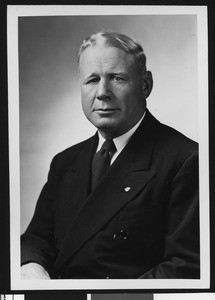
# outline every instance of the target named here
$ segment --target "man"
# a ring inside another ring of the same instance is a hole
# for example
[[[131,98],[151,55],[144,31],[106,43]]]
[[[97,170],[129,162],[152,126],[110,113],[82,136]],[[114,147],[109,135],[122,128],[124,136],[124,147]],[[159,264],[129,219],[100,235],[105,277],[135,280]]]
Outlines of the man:
[[[175,130],[162,124],[154,118],[146,108],[146,99],[150,94],[153,82],[151,72],[146,69],[146,59],[141,45],[125,35],[111,32],[99,32],[86,39],[81,46],[79,54],[79,64],[83,111],[88,119],[99,130],[94,136],[56,155],[52,162],[48,178],[39,198],[33,218],[22,238],[22,278],[87,278],[91,279],[108,278],[200,278],[199,250],[198,183],[198,159],[197,144]]]

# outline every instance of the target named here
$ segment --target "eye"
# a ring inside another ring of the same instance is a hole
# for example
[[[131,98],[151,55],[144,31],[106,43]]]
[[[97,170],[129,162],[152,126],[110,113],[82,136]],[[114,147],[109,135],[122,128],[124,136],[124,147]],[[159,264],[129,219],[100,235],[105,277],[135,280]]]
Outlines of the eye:
[[[86,84],[91,84],[99,82],[100,78],[99,80],[99,77],[96,77],[92,78],[87,81],[86,80]]]
[[[115,81],[119,82],[123,82],[124,80],[124,78],[116,75],[113,77]]]

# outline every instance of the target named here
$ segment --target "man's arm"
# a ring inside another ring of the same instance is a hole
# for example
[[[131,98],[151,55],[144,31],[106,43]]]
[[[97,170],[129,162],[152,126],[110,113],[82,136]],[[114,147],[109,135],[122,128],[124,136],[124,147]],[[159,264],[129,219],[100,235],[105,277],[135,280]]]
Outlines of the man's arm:
[[[39,276],[35,274],[42,270],[42,274],[39,274],[43,277],[46,272],[53,273],[53,265],[57,254],[57,250],[55,247],[54,235],[53,230],[54,215],[55,201],[55,173],[54,160],[52,161],[50,169],[47,182],[43,188],[37,203],[34,215],[25,233],[21,237],[21,255],[22,273],[22,277],[29,278],[32,269],[32,277]],[[29,265],[29,263],[34,263],[32,268],[32,264]],[[43,266],[43,270],[41,269]]]
[[[200,278],[199,229],[199,197],[198,158],[197,152],[195,152],[186,159],[170,184],[170,196],[165,216],[166,220],[165,243],[164,258],[162,263],[145,273],[139,278]]]

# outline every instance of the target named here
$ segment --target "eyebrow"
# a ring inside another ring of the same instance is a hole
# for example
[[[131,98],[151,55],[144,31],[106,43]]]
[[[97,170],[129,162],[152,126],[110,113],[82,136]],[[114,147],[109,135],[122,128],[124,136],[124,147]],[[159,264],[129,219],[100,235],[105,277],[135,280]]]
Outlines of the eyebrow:
[[[105,74],[109,76],[114,76],[116,75],[121,76],[119,75],[126,77],[130,76],[129,75],[128,73],[122,72],[118,71],[120,72],[112,72]],[[94,73],[94,72],[90,74],[85,77],[84,76],[84,80],[91,79],[89,78],[95,77],[99,77],[101,76],[97,73]]]
[[[126,76],[124,77],[128,76],[128,73],[122,72],[113,72],[109,74],[112,75],[117,75]]]
[[[87,79],[88,79],[92,77],[98,77],[99,76],[98,73],[93,73],[95,72],[91,73],[84,78]]]

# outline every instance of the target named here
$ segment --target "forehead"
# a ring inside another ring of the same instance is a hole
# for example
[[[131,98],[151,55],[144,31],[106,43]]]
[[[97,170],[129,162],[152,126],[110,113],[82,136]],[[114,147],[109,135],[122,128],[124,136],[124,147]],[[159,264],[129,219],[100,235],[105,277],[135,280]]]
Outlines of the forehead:
[[[79,65],[81,74],[82,73],[88,71],[92,69],[97,69],[102,71],[115,70],[121,69],[121,71],[123,71],[130,70],[134,68],[135,62],[134,56],[118,48],[104,45],[97,45],[95,46],[90,46],[84,50],[84,51],[80,57]]]

